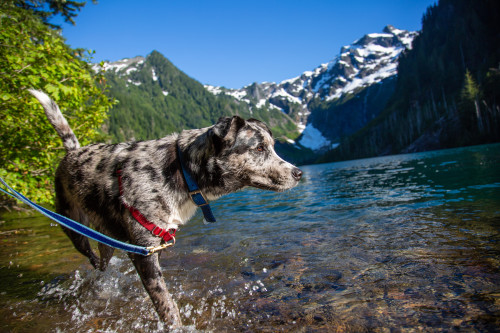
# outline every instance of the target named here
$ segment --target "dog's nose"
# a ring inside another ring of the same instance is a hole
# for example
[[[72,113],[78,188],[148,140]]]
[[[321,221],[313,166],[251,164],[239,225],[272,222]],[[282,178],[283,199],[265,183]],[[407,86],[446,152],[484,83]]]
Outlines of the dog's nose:
[[[300,169],[296,168],[295,167],[292,171],[292,175],[295,180],[299,181],[301,179],[302,175],[302,171]]]

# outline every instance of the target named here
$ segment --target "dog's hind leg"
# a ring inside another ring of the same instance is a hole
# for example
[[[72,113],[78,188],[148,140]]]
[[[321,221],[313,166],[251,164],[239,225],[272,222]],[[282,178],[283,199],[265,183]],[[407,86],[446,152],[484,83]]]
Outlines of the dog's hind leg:
[[[77,250],[88,258],[92,266],[96,269],[98,269],[99,258],[97,256],[91,248],[88,238],[77,233],[69,229],[62,227],[63,230],[70,239]]]
[[[158,259],[158,254],[154,254],[149,256],[145,256],[134,254],[129,254],[129,255],[137,271],[141,278],[143,284],[153,302],[155,308],[161,320],[172,328],[181,327],[181,323],[180,314],[177,305],[168,291],[162,275]]]
[[[79,222],[84,225],[89,226],[89,220],[87,216],[78,205],[75,204],[70,201],[62,181],[62,177],[56,177],[55,181],[56,197],[56,211],[57,213]],[[61,226],[64,232],[69,238],[78,251],[89,259],[90,263],[96,270],[99,266],[99,259],[90,246],[89,239],[67,228]],[[60,172],[59,168],[57,172]]]
[[[98,268],[99,259],[91,248],[88,238],[77,233],[67,228],[61,226],[66,235],[70,238],[75,248],[81,253],[88,258],[92,266],[96,269]],[[56,212],[71,219],[73,219],[85,225],[88,225],[88,219],[86,215],[79,209],[71,206],[65,199],[62,195],[56,195]],[[57,187],[58,183],[56,178],[56,194],[57,192]]]
[[[110,260],[112,257],[114,252],[114,248],[108,246],[98,242],[98,246],[100,258],[100,265],[99,269],[102,271],[105,271],[108,265]]]

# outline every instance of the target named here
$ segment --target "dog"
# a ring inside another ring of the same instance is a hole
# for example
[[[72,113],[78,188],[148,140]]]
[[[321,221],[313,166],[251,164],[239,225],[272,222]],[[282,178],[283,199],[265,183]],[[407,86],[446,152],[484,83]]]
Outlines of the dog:
[[[216,124],[206,128],[187,130],[155,140],[112,144],[99,143],[81,147],[77,138],[55,102],[43,92],[35,90],[29,92],[41,103],[48,119],[62,140],[66,152],[57,169],[55,177],[56,209],[58,213],[88,226],[92,225],[96,230],[117,239],[141,246],[156,247],[165,241],[139,223],[128,208],[132,207],[145,218],[164,230],[174,230],[188,221],[197,209],[183,172],[183,168],[191,175],[205,199],[210,201],[248,186],[275,191],[285,191],[297,185],[302,176],[302,171],[279,157],[274,150],[274,140],[271,131],[265,123],[255,119],[246,120],[238,116],[220,118]],[[158,252],[148,256],[129,254],[145,288],[148,293],[161,320],[174,329],[182,325],[178,308],[167,289],[160,267]],[[98,243],[99,257],[91,249],[88,238],[63,227],[77,250],[88,258],[93,268],[105,270],[113,254],[114,248]]]

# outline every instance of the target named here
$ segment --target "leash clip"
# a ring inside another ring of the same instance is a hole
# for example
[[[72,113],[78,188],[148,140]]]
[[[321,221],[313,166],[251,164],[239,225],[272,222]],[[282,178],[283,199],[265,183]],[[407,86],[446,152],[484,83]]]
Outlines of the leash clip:
[[[155,247],[155,246],[145,248],[149,251],[147,255],[147,256],[151,255],[157,252],[165,249],[175,244],[175,237],[172,237],[173,242],[169,243],[165,243]]]

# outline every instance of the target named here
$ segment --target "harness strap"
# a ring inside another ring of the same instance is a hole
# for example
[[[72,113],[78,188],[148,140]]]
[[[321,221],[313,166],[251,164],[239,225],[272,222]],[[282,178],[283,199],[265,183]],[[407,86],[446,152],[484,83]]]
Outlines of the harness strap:
[[[176,229],[164,229],[151,222],[135,208],[128,205],[122,202],[122,203],[130,212],[134,219],[140,223],[144,227],[152,233],[153,235],[163,239],[166,243],[172,239],[175,244],[175,237]],[[122,173],[122,169],[117,169],[116,173],[118,177],[119,190],[120,196],[123,196]]]
[[[183,164],[181,151],[179,145],[177,145],[177,150],[180,163],[184,179],[188,187],[189,194],[193,202],[199,207],[200,207],[203,213],[205,221],[212,223],[216,222],[216,219],[212,211],[208,201],[203,194],[195,181]]]

